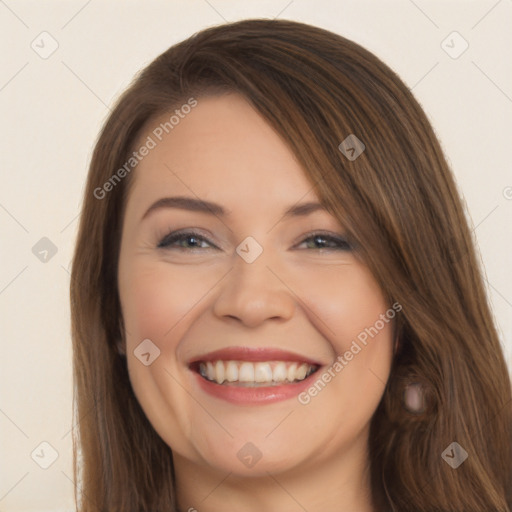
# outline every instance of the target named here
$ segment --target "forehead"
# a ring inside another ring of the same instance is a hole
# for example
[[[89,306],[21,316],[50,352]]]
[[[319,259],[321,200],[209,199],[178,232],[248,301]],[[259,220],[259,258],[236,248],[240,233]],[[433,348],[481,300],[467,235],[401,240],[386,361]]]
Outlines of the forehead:
[[[240,95],[231,93],[220,96],[198,97],[196,106],[173,117],[174,112],[164,114],[151,121],[139,139],[137,147],[152,139],[149,145],[154,146],[139,162],[134,172],[133,196],[161,194],[165,192],[188,193],[202,198],[211,197],[220,202],[229,203],[238,200],[259,202],[263,200],[279,203],[292,203],[298,201],[306,194],[305,200],[318,200],[309,180],[292,152],[281,138],[258,112]]]

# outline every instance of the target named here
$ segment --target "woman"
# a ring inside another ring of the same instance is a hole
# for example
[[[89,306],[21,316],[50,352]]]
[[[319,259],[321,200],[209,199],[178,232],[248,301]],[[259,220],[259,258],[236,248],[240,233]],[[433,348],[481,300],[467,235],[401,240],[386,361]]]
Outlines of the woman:
[[[90,166],[72,272],[71,292],[75,388],[79,431],[75,441],[75,476],[79,481],[78,510],[167,511],[271,510],[441,511],[512,511],[512,418],[511,383],[487,299],[464,211],[450,170],[424,112],[399,77],[371,53],[343,37],[309,25],[283,20],[247,20],[204,30],[156,57],[120,98],[99,136]]]

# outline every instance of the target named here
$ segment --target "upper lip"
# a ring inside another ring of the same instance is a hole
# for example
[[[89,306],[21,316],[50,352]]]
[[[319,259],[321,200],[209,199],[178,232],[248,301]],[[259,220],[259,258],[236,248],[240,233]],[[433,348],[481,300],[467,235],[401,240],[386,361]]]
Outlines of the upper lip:
[[[222,360],[226,361],[231,360],[260,362],[263,361],[288,361],[306,363],[311,365],[322,366],[322,363],[308,357],[285,350],[274,348],[262,348],[236,346],[232,347],[228,347],[210,352],[193,358],[189,362],[189,366],[199,362],[213,361]]]

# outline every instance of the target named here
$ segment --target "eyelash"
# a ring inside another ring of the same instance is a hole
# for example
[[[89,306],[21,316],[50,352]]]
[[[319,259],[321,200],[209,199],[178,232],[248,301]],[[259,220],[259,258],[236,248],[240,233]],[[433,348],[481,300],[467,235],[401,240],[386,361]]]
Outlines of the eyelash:
[[[209,242],[205,237],[198,233],[193,231],[187,231],[183,232],[172,232],[165,236],[158,244],[157,248],[169,249],[173,249],[172,244],[178,241],[193,237],[199,241],[206,242],[215,248],[217,247]],[[351,251],[352,247],[348,241],[341,237],[337,237],[321,232],[314,232],[302,240],[301,244],[317,237],[322,237],[324,240],[338,244],[338,248],[326,247],[321,247],[313,248],[319,250],[321,249],[347,251]],[[197,247],[186,248],[180,247],[176,247],[174,248],[187,250],[202,249]]]

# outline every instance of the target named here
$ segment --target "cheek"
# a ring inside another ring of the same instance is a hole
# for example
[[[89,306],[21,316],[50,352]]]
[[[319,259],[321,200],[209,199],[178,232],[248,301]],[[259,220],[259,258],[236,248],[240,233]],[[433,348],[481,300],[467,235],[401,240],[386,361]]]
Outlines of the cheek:
[[[129,335],[159,340],[163,346],[169,344],[172,339],[176,339],[176,334],[186,322],[182,321],[193,308],[198,306],[211,277],[203,279],[190,269],[181,268],[178,272],[169,265],[142,263],[131,266],[129,277],[124,279],[124,283],[122,300],[124,319]]]
[[[352,340],[379,321],[380,315],[385,314],[390,307],[386,302],[378,284],[366,268],[358,264],[352,264],[323,270],[318,275],[305,277],[300,286],[304,300],[311,314],[310,319],[318,329],[331,343],[337,353],[347,350]],[[386,337],[390,332],[391,320],[382,327],[380,322],[382,337]]]
[[[309,319],[328,341],[335,353],[332,367],[317,376],[310,387],[299,398],[309,412],[308,421],[312,423],[312,428],[324,429],[326,423],[330,425],[331,433],[330,443],[334,446],[342,440],[347,441],[349,435],[354,435],[369,422],[382,396],[390,371],[393,354],[392,334],[394,311],[386,302],[378,284],[366,268],[355,265],[348,265],[341,268],[332,268],[302,284],[303,294],[307,289]],[[383,321],[382,314],[387,321]]]
[[[130,355],[128,359],[128,369],[132,386],[138,401],[155,430],[170,447],[190,450],[188,438],[189,427],[188,418],[193,415],[195,402],[191,402],[189,394],[181,384],[177,384],[181,379],[183,369],[176,356],[178,347],[193,318],[194,307],[198,308],[201,304],[200,299],[207,293],[204,289],[208,284],[208,279],[203,279],[190,267],[177,270],[170,265],[158,262],[134,258],[126,267],[120,267],[119,280],[119,288],[126,330],[127,351]],[[160,355],[148,366],[143,365],[137,358],[131,355],[140,343],[147,338],[154,342],[160,350]]]

